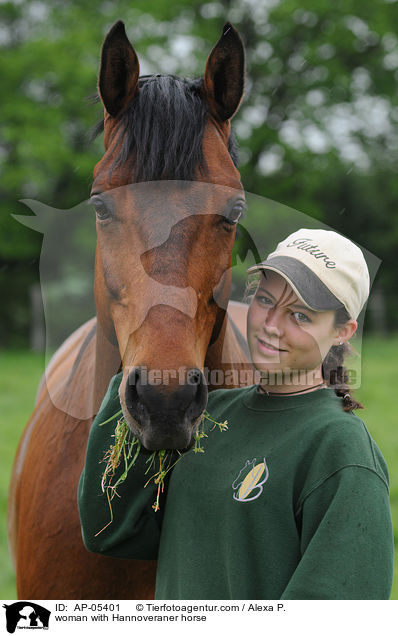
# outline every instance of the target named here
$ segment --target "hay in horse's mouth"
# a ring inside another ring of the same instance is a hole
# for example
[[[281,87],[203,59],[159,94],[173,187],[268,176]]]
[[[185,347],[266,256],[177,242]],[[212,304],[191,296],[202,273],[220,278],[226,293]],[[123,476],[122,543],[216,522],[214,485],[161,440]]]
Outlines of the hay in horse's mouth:
[[[97,536],[111,524],[113,519],[112,501],[115,495],[120,496],[116,490],[125,480],[129,472],[133,467],[141,449],[141,442],[131,431],[123,415],[122,409],[98,426],[102,426],[117,418],[117,422],[113,436],[114,442],[106,452],[102,461],[106,463],[104,472],[101,481],[102,492],[106,493],[110,514],[110,521],[94,536]],[[147,459],[148,467],[144,474],[149,474],[152,468],[153,473],[149,478],[144,487],[153,479],[157,487],[156,499],[152,506],[155,512],[160,509],[160,496],[164,489],[164,479],[169,472],[184,455],[179,451],[167,450],[163,449],[152,452]],[[228,421],[218,422],[211,417],[209,413],[205,410],[199,419],[194,436],[194,445],[191,450],[195,453],[205,453],[201,440],[208,436],[204,431],[204,424],[206,419],[214,423],[211,432],[217,426],[221,432],[228,430]],[[124,465],[124,470],[121,476],[112,484],[116,471],[123,459]],[[174,459],[177,452],[178,457]]]

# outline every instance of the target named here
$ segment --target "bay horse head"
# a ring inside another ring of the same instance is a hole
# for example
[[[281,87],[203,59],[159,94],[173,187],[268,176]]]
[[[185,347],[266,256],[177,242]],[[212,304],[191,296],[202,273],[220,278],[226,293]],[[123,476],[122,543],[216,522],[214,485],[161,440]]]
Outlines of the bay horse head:
[[[108,343],[117,348],[122,362],[123,376],[119,392],[122,409],[129,427],[147,449],[188,448],[192,443],[194,431],[207,404],[207,386],[203,372],[208,348],[222,338],[225,330],[225,313],[230,291],[231,259],[237,224],[244,207],[244,193],[235,161],[230,121],[242,99],[244,83],[244,49],[237,31],[228,23],[208,57],[203,78],[192,80],[166,75],[140,76],[138,56],[127,38],[123,22],[119,21],[110,30],[102,46],[98,87],[104,110],[104,155],[95,168],[90,200],[96,209],[97,241],[94,290],[97,309],[97,325]]]

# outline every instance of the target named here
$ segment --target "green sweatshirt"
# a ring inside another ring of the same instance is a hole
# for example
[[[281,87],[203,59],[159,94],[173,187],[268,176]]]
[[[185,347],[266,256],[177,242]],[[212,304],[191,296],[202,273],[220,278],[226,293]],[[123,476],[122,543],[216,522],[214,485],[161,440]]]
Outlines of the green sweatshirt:
[[[382,455],[363,423],[356,415],[343,412],[340,400],[330,388],[290,397],[267,396],[256,391],[257,386],[215,391],[210,394],[207,410],[216,421],[228,420],[228,430],[222,432],[209,421],[205,427],[204,453],[186,452],[173,469],[158,512],[152,509],[158,487],[152,481],[145,488],[148,453],[142,452],[112,502],[114,517],[107,529],[95,536],[109,521],[109,509],[100,485],[104,464],[99,463],[112,442],[115,421],[97,426],[120,408],[117,392],[121,378],[119,373],[112,380],[90,434],[85,467],[79,484],[78,501],[84,542],[88,550],[116,557],[158,560],[156,599],[388,599],[391,592],[393,568],[393,537],[388,495],[388,471]]]

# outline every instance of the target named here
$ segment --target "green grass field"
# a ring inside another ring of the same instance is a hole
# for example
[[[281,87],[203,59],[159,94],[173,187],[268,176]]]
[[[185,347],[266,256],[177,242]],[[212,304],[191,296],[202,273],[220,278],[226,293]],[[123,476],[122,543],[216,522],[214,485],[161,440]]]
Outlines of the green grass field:
[[[39,381],[44,369],[44,356],[30,352],[5,352],[0,352],[0,424],[1,428],[0,447],[0,515],[1,519],[0,538],[0,599],[16,599],[15,578],[8,551],[7,526],[7,521],[6,517],[8,488],[12,464],[20,436],[23,430],[32,410]]]
[[[0,512],[1,518],[0,541],[0,599],[16,599],[15,577],[8,553],[6,512],[8,484],[13,460],[19,438],[32,409],[38,384],[44,368],[44,356],[29,352],[0,352],[0,412],[1,432],[0,455]],[[367,409],[357,412],[365,421],[371,434],[383,452],[390,470],[391,495],[391,505],[394,528],[395,544],[398,544],[398,427],[396,423],[396,393],[398,385],[398,336],[388,340],[371,338],[364,341],[362,352],[362,387],[356,394]],[[395,574],[392,599],[398,599],[398,576]],[[396,574],[398,570],[398,558],[396,553]]]

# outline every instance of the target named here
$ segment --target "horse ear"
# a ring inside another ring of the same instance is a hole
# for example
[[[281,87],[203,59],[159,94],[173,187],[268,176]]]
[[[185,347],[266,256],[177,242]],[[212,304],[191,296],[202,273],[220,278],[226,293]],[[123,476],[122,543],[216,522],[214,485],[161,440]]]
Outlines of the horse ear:
[[[238,32],[230,23],[225,23],[222,35],[210,53],[206,65],[204,79],[205,94],[213,115],[221,121],[226,121],[234,115],[238,108],[244,92],[245,66],[245,58],[244,47]]]
[[[134,49],[128,39],[125,31],[125,27],[123,21],[118,21],[113,26],[107,35],[102,46],[99,78],[98,85],[99,94],[106,110],[112,117],[116,117],[128,104],[138,90],[139,66],[138,58]]]

